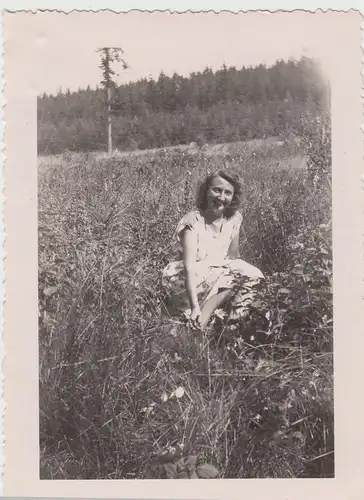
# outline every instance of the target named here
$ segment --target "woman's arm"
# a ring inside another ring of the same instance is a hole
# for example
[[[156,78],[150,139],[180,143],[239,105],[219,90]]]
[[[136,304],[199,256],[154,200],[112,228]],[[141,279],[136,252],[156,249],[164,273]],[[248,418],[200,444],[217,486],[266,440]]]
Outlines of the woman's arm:
[[[230,244],[228,252],[228,257],[231,259],[236,259],[240,258],[239,243],[239,234],[235,234]]]
[[[191,311],[191,320],[193,321],[198,320],[201,313],[200,310],[197,293],[197,289],[195,271],[196,259],[197,255],[196,238],[194,233],[190,229],[186,228],[182,234],[183,259],[185,270],[186,284],[186,288],[190,303]]]

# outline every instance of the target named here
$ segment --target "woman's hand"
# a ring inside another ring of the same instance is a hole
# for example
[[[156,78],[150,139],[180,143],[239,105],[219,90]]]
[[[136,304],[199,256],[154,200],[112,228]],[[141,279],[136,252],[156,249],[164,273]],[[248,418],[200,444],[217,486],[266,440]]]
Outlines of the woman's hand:
[[[192,327],[196,329],[200,329],[201,325],[200,321],[201,317],[201,311],[199,306],[197,306],[192,308],[191,313],[190,320]]]

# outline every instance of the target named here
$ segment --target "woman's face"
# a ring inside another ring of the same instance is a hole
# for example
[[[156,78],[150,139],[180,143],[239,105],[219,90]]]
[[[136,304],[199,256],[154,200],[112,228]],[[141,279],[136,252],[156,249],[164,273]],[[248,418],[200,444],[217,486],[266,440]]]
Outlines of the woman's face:
[[[215,215],[219,216],[223,215],[224,210],[231,204],[234,194],[234,189],[233,185],[221,177],[216,175],[212,180],[206,194],[207,202],[207,209]]]

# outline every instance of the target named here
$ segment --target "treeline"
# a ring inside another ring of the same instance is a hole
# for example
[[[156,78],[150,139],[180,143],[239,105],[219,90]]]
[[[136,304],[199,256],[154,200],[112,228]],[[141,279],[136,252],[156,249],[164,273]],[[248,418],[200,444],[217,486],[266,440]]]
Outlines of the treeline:
[[[119,150],[142,149],[189,143],[193,141],[199,143],[231,142],[268,136],[281,136],[291,132],[300,134],[302,113],[319,114],[327,104],[328,87],[320,76],[315,62],[307,58],[297,61],[278,61],[272,68],[262,65],[252,68],[223,67],[215,72],[208,68],[202,72],[192,73],[188,78],[175,74],[171,78],[161,73],[157,80],[145,79],[113,88],[112,103],[114,144]],[[103,150],[106,146],[106,111],[105,94],[103,88],[89,89],[55,94],[38,97],[38,154],[55,154],[66,150],[77,151]]]

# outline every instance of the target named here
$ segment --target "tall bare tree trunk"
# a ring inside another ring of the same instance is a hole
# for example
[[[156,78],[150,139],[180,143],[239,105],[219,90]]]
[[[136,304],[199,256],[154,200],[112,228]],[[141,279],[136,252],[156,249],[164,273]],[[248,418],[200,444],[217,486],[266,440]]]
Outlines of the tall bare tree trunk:
[[[117,62],[122,64],[123,69],[127,69],[128,65],[122,57],[123,51],[120,47],[104,47],[96,50],[101,53],[101,63],[99,67],[102,71],[103,79],[101,83],[106,93],[107,123],[107,147],[108,155],[111,155],[113,150],[112,131],[112,89],[116,86],[113,77],[116,73],[111,67],[111,63]]]
[[[108,154],[111,155],[113,150],[112,137],[112,126],[111,105],[111,90],[110,85],[107,89],[107,103],[108,123]]]

